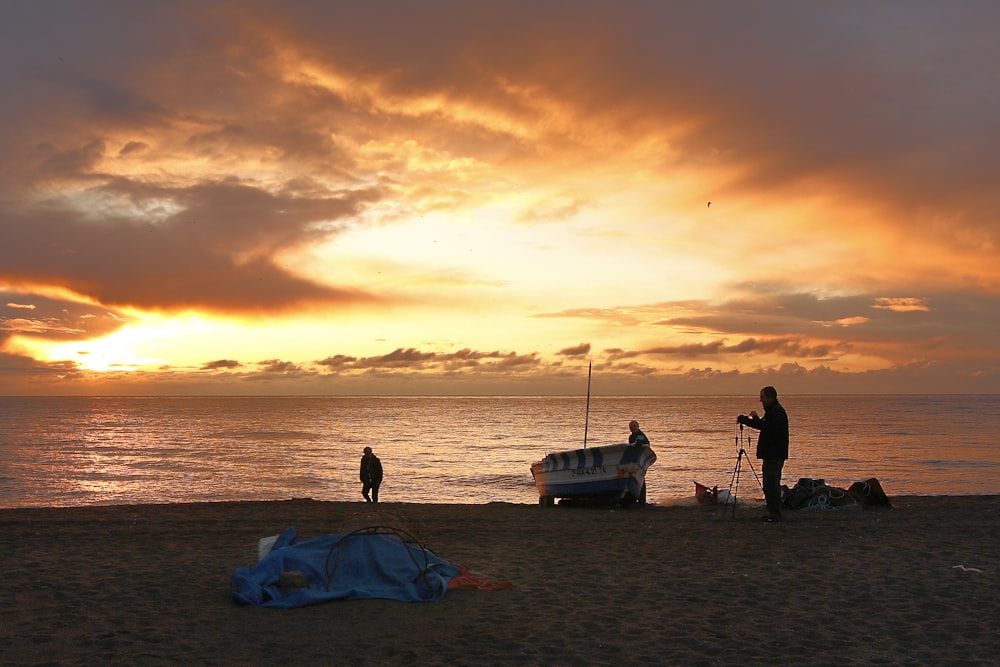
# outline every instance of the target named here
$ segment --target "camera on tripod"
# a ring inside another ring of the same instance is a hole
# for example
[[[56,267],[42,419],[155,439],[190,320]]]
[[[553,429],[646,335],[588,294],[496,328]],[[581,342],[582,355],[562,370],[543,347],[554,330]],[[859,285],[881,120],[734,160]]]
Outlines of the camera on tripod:
[[[732,502],[731,516],[735,517],[735,510],[737,499],[742,462],[745,458],[747,463],[763,492],[763,486],[761,480],[754,468],[744,445],[749,446],[750,442],[748,434],[744,440],[744,425],[750,425],[751,419],[757,415],[753,411],[750,418],[745,415],[738,415],[739,432],[734,436],[737,452],[737,460],[735,464],[728,492],[723,509],[722,517],[725,517],[726,507]]]
[[[739,424],[739,435],[735,436],[736,446],[737,452],[745,452],[743,441],[744,425],[741,421]],[[739,417],[744,417],[744,415],[740,415]]]

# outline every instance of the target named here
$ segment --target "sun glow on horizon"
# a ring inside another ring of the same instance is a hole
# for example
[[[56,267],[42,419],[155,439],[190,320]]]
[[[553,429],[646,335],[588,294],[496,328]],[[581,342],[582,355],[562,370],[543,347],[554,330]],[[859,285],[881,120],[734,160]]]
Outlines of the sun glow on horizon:
[[[21,336],[12,338],[11,346],[25,350],[34,358],[54,363],[61,362],[71,362],[81,369],[99,372],[151,369],[174,364],[170,341],[184,334],[206,330],[205,324],[192,317],[160,319],[147,316],[142,319],[127,324],[113,333],[102,337],[71,342],[51,341]]]

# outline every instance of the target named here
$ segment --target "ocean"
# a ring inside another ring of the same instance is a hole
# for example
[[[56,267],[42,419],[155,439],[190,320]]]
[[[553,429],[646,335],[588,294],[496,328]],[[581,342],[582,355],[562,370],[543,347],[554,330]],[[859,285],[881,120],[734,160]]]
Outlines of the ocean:
[[[756,478],[761,466],[753,456],[756,431],[737,427],[736,415],[760,408],[755,394],[744,396],[591,396],[588,413],[586,396],[408,397],[0,397],[0,508],[308,498],[329,501],[361,501],[358,467],[363,448],[371,445],[386,469],[380,497],[385,502],[536,504],[537,496],[529,466],[551,451],[627,441],[629,419],[637,419],[659,457],[647,476],[649,502],[667,504],[693,499],[693,481],[729,489],[741,446],[751,455],[740,467],[740,496],[762,497]],[[791,487],[799,477],[819,478],[844,489],[856,481],[877,478],[889,496],[1000,494],[1000,395],[886,395],[868,396],[790,395],[779,398],[789,414],[791,430],[790,456],[782,481]]]

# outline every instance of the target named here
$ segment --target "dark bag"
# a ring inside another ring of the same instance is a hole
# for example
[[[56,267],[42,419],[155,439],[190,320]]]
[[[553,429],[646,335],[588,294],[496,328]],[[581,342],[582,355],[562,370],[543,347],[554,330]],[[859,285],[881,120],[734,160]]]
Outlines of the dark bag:
[[[848,489],[848,493],[860,504],[864,506],[881,507],[891,507],[891,503],[881,486],[877,478],[871,478],[863,482],[856,482]]]
[[[815,492],[820,489],[826,486],[824,479],[800,478],[797,484],[783,494],[782,506],[787,509],[800,509],[806,506]]]

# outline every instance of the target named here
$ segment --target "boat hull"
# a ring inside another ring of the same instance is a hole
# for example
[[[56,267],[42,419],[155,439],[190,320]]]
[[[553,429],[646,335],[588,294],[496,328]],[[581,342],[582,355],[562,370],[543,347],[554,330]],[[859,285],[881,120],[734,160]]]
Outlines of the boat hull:
[[[531,472],[539,493],[539,504],[552,504],[556,498],[583,499],[605,499],[611,501],[632,502],[641,498],[646,472],[656,459],[656,455],[650,447],[624,444],[614,444],[552,453],[531,465]]]

